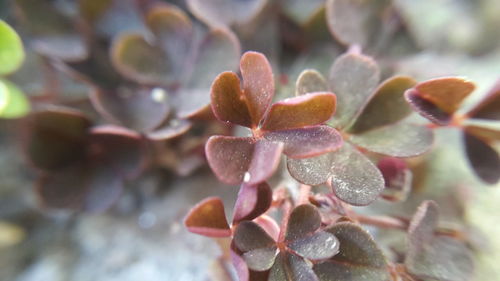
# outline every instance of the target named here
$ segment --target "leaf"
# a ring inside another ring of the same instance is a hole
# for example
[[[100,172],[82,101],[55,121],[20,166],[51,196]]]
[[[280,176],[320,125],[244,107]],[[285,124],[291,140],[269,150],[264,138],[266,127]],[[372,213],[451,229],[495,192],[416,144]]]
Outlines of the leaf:
[[[313,205],[307,204],[303,204],[305,205],[300,205],[293,209],[291,213],[289,218],[285,236],[285,241],[292,241],[309,235],[318,230],[321,225],[321,217],[317,209]]]
[[[187,5],[189,9],[196,17],[210,26],[228,26],[234,24],[242,24],[248,22],[254,17],[263,9],[267,2],[267,0],[250,0],[246,1],[226,0],[187,0]]]
[[[170,110],[167,93],[163,88],[150,88],[135,86],[126,87],[125,85],[113,90],[94,90],[91,94],[91,101],[101,115],[110,122],[142,132],[149,132],[160,126],[167,116]]]
[[[352,53],[346,53],[335,60],[330,71],[329,82],[331,91],[337,96],[337,111],[331,123],[337,128],[343,128],[354,122],[366,104],[379,83],[380,76],[380,72],[378,67],[374,60],[369,57],[363,55]]]
[[[294,159],[288,158],[288,169],[290,173],[295,179],[304,184],[315,185],[330,182],[337,197],[343,201],[352,205],[367,205],[377,198],[384,188],[383,176],[374,164],[365,156],[346,142],[339,150],[316,157],[304,159]]]
[[[236,253],[231,248],[230,252],[230,256],[232,264],[234,267],[239,281],[250,281],[250,273],[245,261],[241,256]]]
[[[432,201],[424,201],[419,207],[411,221],[408,232],[408,248],[405,263],[410,273],[424,279],[451,280],[470,280],[472,276],[474,263],[471,251],[462,243],[452,238],[443,236],[435,236],[434,232],[438,222],[438,212],[437,205]]]
[[[63,60],[72,61],[82,60],[88,56],[88,52],[87,47],[82,37],[79,33],[74,22],[67,16],[59,12],[49,1],[29,0],[16,0],[15,2],[21,14],[21,22],[26,29],[31,33],[31,44],[36,51],[46,56],[51,57],[58,58]]]
[[[89,133],[89,156],[92,161],[96,161],[100,163],[105,163],[108,168],[111,168],[122,177],[127,178],[133,177],[139,174],[146,164],[147,154],[146,144],[142,136],[134,131],[111,125],[101,125],[91,129]]]
[[[386,80],[380,85],[378,87],[369,102],[363,110],[361,114],[351,128],[349,128],[349,132],[356,134],[380,127],[398,122],[413,112],[404,98],[404,92],[415,85],[416,81],[409,77],[405,76],[395,76]]]
[[[111,49],[111,56],[112,62],[117,71],[126,77],[140,83],[167,85],[174,81],[172,74],[174,69],[169,59],[163,50],[157,46],[150,43],[140,34],[127,33],[123,33],[114,39]]]
[[[2,20],[0,20],[0,75],[6,75],[15,71],[21,66],[25,58],[24,48],[21,40],[19,36],[12,27]]]
[[[277,257],[276,261],[271,270],[270,275],[268,281],[317,281],[318,279],[312,269],[310,265],[305,262],[301,257],[291,254],[281,252]]]
[[[466,125],[464,128],[465,132],[474,136],[480,139],[487,140],[487,141],[500,140],[500,130],[499,128],[484,126],[477,124],[479,125]]]
[[[496,82],[492,88],[481,101],[481,102],[472,109],[467,115],[471,118],[483,119],[496,120],[500,120],[500,79],[496,81]]]
[[[331,179],[330,183],[336,196],[341,200],[352,205],[359,206],[368,205],[378,197],[384,188],[384,184],[383,177],[380,172],[372,162],[361,153],[351,146],[345,143],[340,150],[331,153]]]
[[[151,140],[159,142],[166,141],[184,134],[191,129],[193,125],[190,121],[173,119],[169,121],[166,125],[159,128],[147,134],[147,138]]]
[[[219,136],[213,136],[208,139],[205,148],[206,156],[210,167],[220,181],[229,184],[238,184],[243,182],[244,176],[250,165],[255,145],[255,140],[248,138],[243,138]]]
[[[243,93],[240,88],[240,81],[237,75],[231,72],[224,72],[219,75],[212,84],[211,93],[211,105],[215,116],[222,122],[229,122],[243,126],[248,127],[252,126],[250,114],[244,99]]]
[[[210,104],[210,88],[212,83],[219,73],[226,71],[237,69],[241,50],[237,37],[231,32],[225,29],[212,29],[205,37],[198,47],[197,56],[194,57],[193,64],[186,64],[186,71],[182,74],[186,79],[183,81],[185,85],[177,94],[177,115],[182,118],[186,118],[195,114]]]
[[[375,281],[385,281],[390,279],[389,273],[386,268],[388,263],[381,250],[370,235],[358,225],[348,222],[335,223],[337,224],[326,230],[335,236],[339,241],[340,246],[339,253],[329,260],[315,265],[314,270],[321,281],[335,281],[339,280],[348,281],[368,280]]]
[[[382,193],[382,197],[387,200],[394,201],[405,201],[410,193],[412,185],[412,179],[413,175],[411,171],[408,167],[405,161],[401,159],[392,157],[385,157],[380,160],[377,165],[382,174],[384,178],[385,186],[384,192]]]
[[[233,240],[236,246],[240,251],[244,252],[243,256],[249,268],[258,271],[263,271],[271,268],[275,260],[277,250],[276,243],[260,226],[253,222],[249,221],[242,221],[237,227],[235,231]]]
[[[251,156],[252,158],[247,171],[244,176],[243,181],[250,184],[257,184],[262,182],[266,180],[272,176],[277,169],[279,165],[283,148],[283,144],[281,143],[272,142],[265,140],[258,140],[255,144],[254,150]]]
[[[231,234],[231,230],[226,219],[223,203],[219,197],[209,197],[199,203],[190,210],[184,221],[184,223],[189,231],[198,234],[210,237],[229,237]]]
[[[330,93],[311,93],[309,94],[287,99],[273,104],[266,116],[261,127],[262,130],[268,131],[285,130],[294,129],[321,124],[329,120],[335,111],[336,105],[336,98],[334,94]]]
[[[470,165],[473,170],[478,177],[483,181],[489,184],[493,184],[497,183],[500,179],[500,157],[497,151],[489,145],[479,138],[468,133],[464,131],[465,151]]]
[[[443,125],[447,124],[450,120],[451,116],[456,112],[465,98],[475,89],[475,85],[471,82],[463,78],[453,77],[443,77],[425,81],[417,84],[413,89],[406,91],[406,98],[412,107],[421,115],[438,124]]]
[[[271,67],[268,60],[263,54],[255,52],[246,52],[242,57],[240,63],[240,68],[243,79],[243,89],[245,98],[253,124],[256,127],[259,123],[268,109],[272,101],[274,94],[274,79]]]
[[[91,121],[84,115],[77,111],[60,108],[53,108],[53,109],[35,112],[27,117],[24,129],[26,133],[23,145],[27,154],[29,161],[38,168],[45,170],[51,170],[55,171],[60,169],[80,160],[85,156],[88,130],[91,125]]]
[[[263,182],[257,185],[242,184],[234,207],[233,216],[233,224],[243,221],[248,220],[252,220],[258,217],[264,213],[270,208],[272,201],[272,191],[270,186],[265,182]]]
[[[339,243],[337,239],[333,234],[324,231],[320,231],[302,238],[297,239],[288,244],[289,248],[293,250],[296,253],[305,258],[313,260],[318,260],[330,258],[339,252]]]
[[[284,12],[295,21],[301,25],[306,24],[320,10],[324,7],[324,0],[311,0],[307,1],[293,0],[287,0],[283,6]]]
[[[188,16],[184,11],[173,5],[156,5],[147,12],[145,22],[146,20],[147,25],[156,38],[155,43],[162,47],[162,49],[172,66],[172,68],[178,72],[181,72],[189,54],[194,36],[193,24]]]
[[[86,185],[87,189],[83,206],[83,210],[92,213],[100,213],[110,208],[114,204],[121,194],[123,190],[123,183],[120,173],[112,167],[105,166],[104,163],[90,163],[88,169],[84,172],[84,177],[88,178]],[[83,178],[74,178],[75,182]]]
[[[343,143],[342,137],[338,131],[328,126],[316,126],[310,127],[296,129],[269,132],[264,134],[264,138],[271,141],[284,143],[284,148],[283,153],[292,158],[306,158],[316,156],[339,149]]]
[[[369,47],[369,43],[382,34],[380,30],[382,25],[381,16],[383,9],[386,5],[387,1],[375,1],[353,0],[328,0],[326,6],[328,26],[333,36],[339,41],[345,45],[360,45],[363,47]]]
[[[325,92],[329,91],[327,82],[323,76],[317,71],[312,69],[307,69],[302,71],[297,79],[296,83],[296,87],[295,94],[297,96],[303,95],[308,93],[319,92]]]
[[[7,80],[0,79],[0,118],[18,118],[23,116],[27,114],[30,109],[30,105],[28,100],[20,89],[14,84]]]
[[[366,149],[374,152],[390,156],[399,157],[411,157],[423,154],[431,148],[434,138],[433,132],[431,129],[424,126],[401,123],[379,128],[357,135],[352,135],[349,140],[353,143]]]

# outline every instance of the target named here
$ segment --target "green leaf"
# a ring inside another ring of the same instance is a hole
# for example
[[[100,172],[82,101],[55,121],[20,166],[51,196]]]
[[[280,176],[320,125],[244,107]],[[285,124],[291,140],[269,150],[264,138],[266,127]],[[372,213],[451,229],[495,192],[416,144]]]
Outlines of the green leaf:
[[[18,118],[23,116],[29,112],[30,108],[29,102],[20,89],[14,84],[6,80],[0,79],[0,118]]]
[[[18,69],[24,60],[25,55],[21,39],[15,31],[8,24],[1,20],[0,21],[0,75],[4,75],[13,72]]]

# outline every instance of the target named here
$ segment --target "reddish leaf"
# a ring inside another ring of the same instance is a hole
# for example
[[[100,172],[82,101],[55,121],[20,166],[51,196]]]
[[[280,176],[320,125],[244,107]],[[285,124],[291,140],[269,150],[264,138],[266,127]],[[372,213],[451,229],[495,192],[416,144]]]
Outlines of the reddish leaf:
[[[255,140],[248,138],[243,138],[219,136],[211,136],[207,142],[205,148],[208,163],[212,170],[218,178],[221,181],[228,184],[237,184],[242,182],[245,174],[249,168],[255,146]]]
[[[227,237],[231,235],[231,230],[226,219],[223,202],[217,197],[209,197],[202,201],[192,208],[186,217],[184,223],[189,231],[198,234],[211,237]]]
[[[317,232],[295,240],[288,244],[288,247],[301,256],[308,259],[313,260],[321,260],[330,258],[339,252],[339,242],[336,237],[332,234],[328,232],[322,231]]]
[[[380,160],[377,165],[382,174],[384,178],[385,185],[385,189],[382,195],[383,198],[388,200],[395,201],[404,201],[408,196],[411,189],[412,183],[412,172],[407,166],[406,162],[401,159],[392,157],[385,157]]]
[[[415,85],[416,81],[409,77],[405,76],[394,76],[384,81],[376,90],[369,102],[363,110],[361,114],[353,125],[349,130],[352,133],[356,134],[376,128],[395,123],[408,116],[412,111],[404,97],[404,92]]]
[[[292,241],[309,235],[318,230],[321,225],[321,217],[317,209],[312,205],[308,204],[304,204],[294,208],[290,215],[286,231],[285,240],[288,241]]]
[[[145,20],[149,28],[155,36],[158,44],[162,49],[175,70],[179,75],[182,69],[190,50],[193,39],[193,25],[190,19],[186,13],[180,9],[172,5],[157,5],[148,11]]]
[[[378,66],[372,58],[363,55],[352,53],[347,53],[336,59],[330,71],[329,81],[331,90],[337,97],[337,112],[332,120],[335,128],[343,128],[354,122],[357,117],[366,104],[379,83],[380,73]]]
[[[452,77],[444,77],[429,80],[419,83],[413,88],[405,93],[406,98],[412,107],[419,113],[433,122],[442,125],[447,124],[462,102],[475,88],[474,84],[462,78]]]
[[[276,257],[276,261],[271,270],[268,281],[317,281],[319,280],[311,268],[310,264],[306,263],[304,259],[298,256],[286,252],[282,252]]]
[[[85,153],[85,147],[87,143],[87,135],[91,122],[88,118],[81,113],[76,111],[60,108],[53,108],[53,109],[36,112],[27,117],[25,129],[26,134],[23,142],[29,161],[39,168],[49,170],[57,170],[82,159]]]
[[[247,127],[251,127],[251,117],[240,88],[240,81],[237,75],[231,72],[224,72],[218,76],[212,84],[211,93],[211,103],[214,114],[221,122],[229,122]]]
[[[289,157],[298,159],[301,158],[306,158],[316,156],[339,149],[343,143],[342,137],[338,131],[328,126],[316,126],[314,127],[302,128],[298,129],[286,130],[269,132],[264,135],[265,138],[271,141],[282,142],[284,143],[284,153]]]
[[[111,56],[112,62],[117,71],[126,77],[140,83],[164,85],[173,82],[171,74],[175,70],[168,57],[162,49],[157,46],[150,43],[140,34],[124,33],[114,39],[111,49]]]
[[[336,98],[334,94],[330,93],[312,93],[309,94],[287,99],[273,104],[268,113],[261,126],[262,130],[270,131],[294,129],[321,124],[329,120],[335,111],[336,105]]]
[[[192,123],[186,120],[177,120],[175,119],[170,121],[165,125],[159,128],[154,131],[147,134],[147,137],[151,140],[160,142],[168,140],[182,135],[188,131],[192,128]]]
[[[370,151],[390,156],[399,157],[411,157],[423,154],[431,148],[434,140],[434,135],[432,129],[423,126],[401,123],[379,128],[356,135],[352,135],[349,140],[353,143]]]
[[[274,174],[278,167],[280,162],[281,156],[283,149],[283,144],[281,143],[272,142],[265,140],[258,140],[255,144],[254,150],[251,156],[251,161],[247,171],[244,176],[243,181],[249,184],[257,184],[262,182],[266,180]]]
[[[271,103],[274,95],[274,79],[271,67],[268,60],[263,54],[255,52],[246,52],[242,57],[240,63],[240,68],[243,79],[243,87],[245,99],[253,122],[253,126],[257,126],[263,117]]]
[[[253,220],[256,223],[265,230],[268,235],[272,237],[275,241],[277,241],[279,237],[280,228],[279,226],[274,219],[266,215],[262,215]]]
[[[479,138],[467,133],[464,133],[465,144],[465,148],[468,159],[471,166],[475,173],[480,179],[489,184],[493,184],[497,183],[500,179],[500,157],[497,151],[489,145]]]
[[[250,273],[247,265],[244,259],[232,250],[230,250],[230,255],[232,263],[236,271],[238,278],[239,281],[250,281]]]
[[[467,115],[473,118],[495,120],[500,120],[500,80],[497,80],[495,84],[491,90],[487,94],[483,100],[470,111]]]
[[[314,270],[318,276],[320,280],[338,280],[355,281],[362,280],[385,281],[390,279],[387,269],[387,262],[381,250],[367,231],[355,224],[347,222],[341,222],[326,230],[333,234],[339,241],[340,247],[339,254],[335,255],[332,259],[314,266]]]
[[[243,256],[249,268],[258,271],[263,271],[269,269],[273,265],[276,255],[277,248],[276,243],[262,228],[253,222],[247,221],[242,221],[237,227],[234,234],[234,240],[235,245],[240,251],[244,252]]]
[[[319,92],[328,92],[328,85],[325,79],[318,71],[311,69],[307,69],[302,72],[297,79],[296,83],[296,87],[295,94],[297,96],[303,95],[308,93]]]
[[[270,207],[272,202],[272,191],[269,185],[265,182],[256,185],[242,184],[234,207],[233,224],[246,220],[252,220],[258,217],[262,214],[266,212]]]
[[[133,129],[142,132],[149,132],[161,125],[166,118],[170,110],[168,102],[168,97],[165,91],[160,88],[155,88],[121,87],[117,89],[109,91],[97,90],[91,93],[91,100],[94,105],[100,114],[108,120],[113,123]]]

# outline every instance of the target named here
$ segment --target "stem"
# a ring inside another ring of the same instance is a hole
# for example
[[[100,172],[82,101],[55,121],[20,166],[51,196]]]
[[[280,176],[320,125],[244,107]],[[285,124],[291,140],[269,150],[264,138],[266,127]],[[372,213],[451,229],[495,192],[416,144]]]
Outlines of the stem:
[[[311,186],[309,185],[301,184],[299,188],[299,196],[297,201],[297,205],[305,204],[309,203],[309,197],[311,190]]]
[[[284,241],[286,231],[290,214],[291,213],[292,205],[289,200],[286,200],[283,204],[282,206],[283,216],[281,221],[279,239],[278,237],[278,242],[280,242]]]
[[[383,228],[397,229],[405,231],[407,230],[409,226],[409,222],[405,221],[405,220],[387,216],[368,216],[356,214],[353,214],[355,220],[362,224],[365,224]]]

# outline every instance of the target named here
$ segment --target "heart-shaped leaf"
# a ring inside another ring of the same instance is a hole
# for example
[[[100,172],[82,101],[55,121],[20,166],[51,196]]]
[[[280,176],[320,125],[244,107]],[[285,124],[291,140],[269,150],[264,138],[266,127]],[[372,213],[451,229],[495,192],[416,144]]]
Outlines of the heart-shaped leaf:
[[[252,122],[249,111],[245,102],[243,94],[240,88],[240,81],[237,75],[231,72],[224,72],[219,75],[212,84],[211,91],[211,104],[214,114],[220,121],[229,122],[247,127],[251,127]]]
[[[30,105],[28,100],[20,89],[14,84],[7,80],[0,79],[0,118],[18,118],[23,116],[27,114],[30,109]]]
[[[297,77],[295,95],[298,96],[303,95],[308,93],[319,92],[325,92],[329,91],[327,82],[323,76],[317,71],[312,69],[307,69],[302,71],[298,78]]]
[[[250,184],[257,184],[262,182],[266,180],[274,174],[278,167],[281,157],[283,150],[283,144],[278,142],[272,142],[265,140],[260,140],[255,143],[255,147],[253,152],[251,156],[252,158],[247,171],[244,175],[243,181]]]
[[[169,60],[169,58],[161,48],[148,42],[141,34],[124,33],[114,39],[111,49],[111,56],[113,64],[118,71],[127,78],[134,80],[141,83],[167,85],[173,82],[172,75],[174,69]]]
[[[419,278],[437,280],[470,280],[472,276],[474,263],[471,251],[461,242],[450,237],[440,236],[436,236],[434,232],[438,222],[438,209],[436,204],[432,201],[424,201],[420,206],[411,221],[408,231],[408,250],[405,261],[408,271]]]
[[[19,68],[23,62],[25,57],[23,45],[21,39],[11,26],[6,23],[2,20],[0,20],[0,75],[5,75],[13,72]]]
[[[338,131],[328,126],[315,126],[304,128],[269,132],[264,135],[264,138],[274,142],[280,142],[284,143],[284,148],[283,153],[292,158],[306,158],[316,156],[339,149],[343,143],[342,137]]]
[[[304,184],[315,185],[321,184],[329,181],[332,186],[335,193],[338,198],[352,205],[367,205],[377,198],[384,188],[384,183],[383,176],[374,164],[363,154],[347,143],[344,143],[340,149],[317,157],[302,159],[296,159],[288,158],[287,166],[290,173],[295,179]]]
[[[309,235],[318,230],[321,225],[321,217],[317,209],[313,205],[305,204],[294,208],[289,217],[286,231],[285,240],[288,241],[292,241]]]
[[[184,223],[189,231],[198,234],[210,237],[227,237],[231,235],[231,230],[226,219],[223,202],[217,197],[209,197],[202,201],[192,208],[186,217]]]
[[[347,53],[336,59],[330,70],[329,82],[331,91],[337,96],[337,112],[332,120],[332,124],[337,128],[343,128],[354,122],[357,117],[366,104],[379,83],[380,76],[380,72],[378,67],[374,60],[366,56],[354,53]]]
[[[382,252],[373,239],[366,231],[357,225],[349,222],[342,222],[337,224],[326,230],[338,238],[340,246],[339,253],[329,260],[315,265],[314,270],[321,281],[345,280],[348,281],[369,280],[376,281],[385,281],[390,279],[387,267],[387,262]]]
[[[240,68],[243,79],[243,89],[245,98],[254,126],[257,126],[268,109],[272,101],[274,94],[274,79],[271,66],[268,60],[263,54],[255,52],[246,52],[242,57],[240,63]]]
[[[382,174],[384,178],[385,185],[385,189],[382,195],[383,198],[388,200],[395,201],[402,201],[406,200],[408,196],[412,186],[412,174],[411,170],[407,166],[406,162],[401,159],[392,157],[385,157],[380,160],[377,165]]]
[[[99,113],[109,121],[116,124],[142,132],[149,132],[161,125],[166,118],[170,110],[167,93],[161,88],[152,88],[133,86],[128,87],[124,86],[114,90],[103,91],[105,90],[96,90],[91,93],[91,100]]]
[[[316,275],[312,269],[310,264],[306,263],[304,259],[298,256],[284,252],[280,252],[280,254],[276,257],[276,261],[271,270],[268,281],[319,281]]]
[[[258,271],[262,271],[267,270],[273,266],[275,259],[277,250],[276,243],[260,226],[253,222],[249,221],[242,221],[237,227],[234,234],[234,240],[235,245],[240,251],[244,252],[243,256],[249,268]]]
[[[329,120],[335,111],[336,105],[336,98],[334,94],[330,93],[312,93],[303,95],[274,103],[271,107],[265,118],[261,127],[263,130],[270,131],[294,129],[321,124]]]
[[[375,93],[358,118],[351,128],[349,128],[349,132],[356,134],[387,125],[389,125],[397,122],[408,116],[412,111],[404,97],[404,92],[415,85],[416,81],[409,77],[405,76],[395,76],[384,81],[375,91]]]
[[[349,140],[353,143],[366,149],[374,152],[390,156],[401,157],[411,157],[419,155],[429,150],[433,143],[434,138],[433,131],[429,128],[424,126],[401,123],[379,128],[357,135],[352,135]]]
[[[497,151],[490,146],[481,139],[477,137],[466,132],[464,132],[465,149],[467,157],[472,168],[477,176],[486,183],[493,184],[497,183],[500,179],[500,157]]]
[[[91,122],[88,118],[81,113],[73,110],[58,108],[36,112],[28,116],[26,120],[26,135],[24,138],[24,145],[28,158],[36,167],[46,170],[58,170],[80,160],[85,156],[88,133]]]
[[[272,191],[269,185],[265,182],[256,185],[242,184],[234,207],[233,224],[246,220],[252,220],[257,217],[266,212],[270,208],[272,201]]]
[[[417,84],[414,88],[408,90],[405,94],[407,100],[413,108],[416,111],[424,117],[437,124],[442,125],[448,124],[451,120],[452,115],[456,112],[465,98],[475,89],[475,85],[471,82],[465,79],[456,77],[443,77],[425,81]]]
[[[263,9],[267,2],[267,0],[249,0],[245,1],[231,0],[187,0],[187,4],[189,9],[196,17],[210,26],[227,26],[238,23],[242,24],[248,22],[254,17]]]

